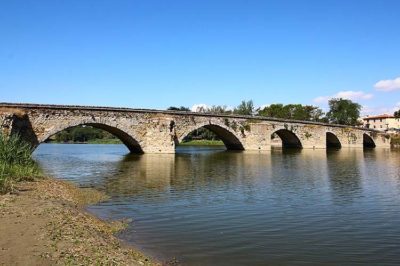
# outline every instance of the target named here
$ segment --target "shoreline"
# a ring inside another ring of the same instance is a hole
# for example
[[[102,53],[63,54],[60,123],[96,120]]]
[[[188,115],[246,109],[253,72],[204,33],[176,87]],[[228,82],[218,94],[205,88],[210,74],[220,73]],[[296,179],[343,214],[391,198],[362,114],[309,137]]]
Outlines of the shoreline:
[[[94,189],[88,188],[80,188],[71,183],[51,178],[45,178],[29,182],[23,182],[16,184],[17,192],[13,194],[0,195],[0,265],[89,265],[93,264],[100,265],[161,265],[161,263],[152,258],[148,257],[141,252],[116,237],[115,233],[119,232],[126,228],[128,221],[103,221],[83,208],[88,205],[108,199],[106,195]]]
[[[177,146],[224,146],[223,142],[219,140],[190,140],[192,141],[183,142],[178,144]],[[93,140],[85,142],[65,142],[49,141],[45,143],[47,144],[123,144],[121,141],[117,140],[113,139],[115,140]]]

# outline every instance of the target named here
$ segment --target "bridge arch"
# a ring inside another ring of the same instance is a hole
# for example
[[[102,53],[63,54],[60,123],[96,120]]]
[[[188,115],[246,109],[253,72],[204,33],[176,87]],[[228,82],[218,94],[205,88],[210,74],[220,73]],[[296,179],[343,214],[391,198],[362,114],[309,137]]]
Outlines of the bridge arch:
[[[244,150],[244,146],[241,140],[240,139],[233,130],[223,125],[215,123],[202,123],[204,124],[197,125],[189,128],[184,131],[184,133],[179,135],[180,136],[175,139],[176,144],[182,143],[183,140],[192,132],[196,130],[201,128],[205,128],[209,130],[214,133],[217,137],[221,139],[225,146],[228,150]]]
[[[341,148],[341,143],[337,136],[334,133],[330,132],[326,132],[326,147],[329,148]]]
[[[116,137],[128,148],[131,153],[143,153],[143,150],[140,144],[135,137],[130,134],[126,133],[127,130],[119,128],[118,126],[108,122],[104,121],[99,122],[91,120],[85,121],[87,120],[79,120],[81,121],[76,121],[65,124],[60,124],[55,126],[48,131],[43,136],[38,139],[38,144],[43,143],[52,136],[66,129],[84,125],[89,126],[96,128],[101,129],[108,132]]]
[[[285,148],[302,148],[302,144],[298,136],[293,132],[289,130],[285,129],[279,129],[271,134],[271,138],[273,134],[277,134],[282,141],[282,147]]]
[[[363,146],[367,148],[375,148],[376,146],[376,145],[373,139],[372,138],[372,137],[365,133],[363,133]]]

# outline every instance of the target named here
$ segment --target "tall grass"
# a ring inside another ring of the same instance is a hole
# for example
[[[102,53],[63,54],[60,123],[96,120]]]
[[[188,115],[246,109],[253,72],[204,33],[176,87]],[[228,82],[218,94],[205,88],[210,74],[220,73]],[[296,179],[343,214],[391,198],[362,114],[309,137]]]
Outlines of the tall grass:
[[[4,193],[13,190],[14,184],[17,182],[25,180],[31,180],[36,177],[40,175],[39,169],[36,163],[32,160],[31,155],[33,150],[30,144],[22,140],[19,135],[6,136],[0,133],[0,193]]]

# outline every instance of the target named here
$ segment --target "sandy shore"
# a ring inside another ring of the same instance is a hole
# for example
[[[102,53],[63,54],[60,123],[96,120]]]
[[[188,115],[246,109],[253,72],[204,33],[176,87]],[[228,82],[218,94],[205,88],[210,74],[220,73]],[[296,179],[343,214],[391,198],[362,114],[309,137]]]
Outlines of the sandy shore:
[[[14,194],[0,195],[0,265],[160,265],[130,247],[125,246],[112,234],[124,228],[125,222],[115,222],[109,223],[101,220],[85,212],[83,208],[86,204],[94,203],[104,199],[105,195],[93,189],[80,189],[68,183],[51,179],[39,180],[41,181],[20,183],[17,187],[18,193]]]

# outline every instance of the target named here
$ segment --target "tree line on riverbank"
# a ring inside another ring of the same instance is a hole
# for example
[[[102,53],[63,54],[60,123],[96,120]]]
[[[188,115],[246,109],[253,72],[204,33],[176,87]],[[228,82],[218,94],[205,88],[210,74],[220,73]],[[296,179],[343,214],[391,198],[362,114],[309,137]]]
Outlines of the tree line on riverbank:
[[[309,121],[329,123],[340,124],[354,126],[359,125],[359,121],[361,108],[361,105],[350,100],[339,98],[334,98],[329,101],[329,111],[325,114],[321,108],[312,105],[292,104],[281,104],[279,103],[257,108],[256,109],[252,100],[247,101],[243,100],[239,105],[232,109],[228,109],[228,107],[224,105],[214,105],[210,107],[205,107],[201,106],[197,108],[196,112],[220,114],[231,114],[268,117],[284,119],[290,119],[304,121]],[[171,106],[167,110],[190,111],[190,109],[184,106],[176,107]]]
[[[89,126],[82,125],[75,127],[66,129],[56,134],[49,139],[48,142],[65,143],[70,143],[68,142],[77,143],[96,143],[115,144],[122,143],[116,137],[107,131]]]

